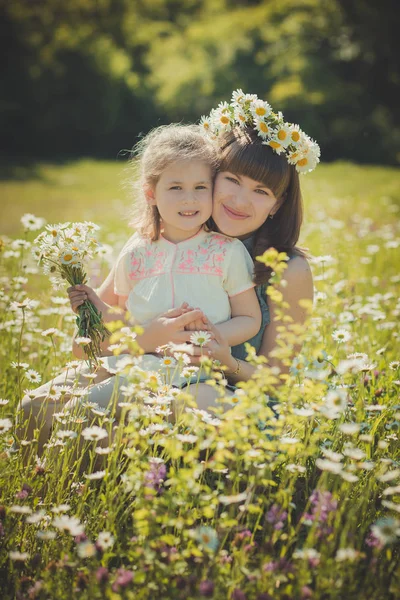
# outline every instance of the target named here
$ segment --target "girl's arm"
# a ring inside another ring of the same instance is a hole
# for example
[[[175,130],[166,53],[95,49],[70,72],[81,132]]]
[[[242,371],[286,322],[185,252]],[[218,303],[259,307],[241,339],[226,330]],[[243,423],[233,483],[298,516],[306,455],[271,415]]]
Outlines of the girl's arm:
[[[313,300],[313,283],[311,270],[307,260],[303,257],[297,256],[288,262],[288,266],[284,274],[283,278],[286,282],[285,286],[279,288],[283,296],[283,301],[288,303],[289,307],[286,309],[285,314],[289,315],[293,320],[291,324],[303,324],[307,317],[307,310],[299,305],[300,300]],[[271,320],[265,329],[263,336],[261,345],[258,355],[262,355],[268,358],[268,365],[272,367],[276,366],[279,367],[281,373],[287,373],[290,369],[281,363],[278,359],[270,356],[271,351],[277,346],[277,339],[280,334],[276,328],[282,325],[282,321],[275,321],[276,312],[277,308],[268,296],[268,303]],[[232,383],[249,380],[256,368],[246,361],[239,360],[240,368],[239,373],[232,375],[228,372],[226,373]],[[228,360],[229,364],[226,365],[231,372],[237,371],[238,361],[231,356]],[[300,351],[301,346],[293,347],[293,357]]]
[[[261,312],[260,307],[255,290],[255,287],[230,297],[231,313],[231,319],[223,323],[218,324],[216,328],[226,340],[229,346],[233,346],[241,343],[249,339],[258,333],[261,325]]]

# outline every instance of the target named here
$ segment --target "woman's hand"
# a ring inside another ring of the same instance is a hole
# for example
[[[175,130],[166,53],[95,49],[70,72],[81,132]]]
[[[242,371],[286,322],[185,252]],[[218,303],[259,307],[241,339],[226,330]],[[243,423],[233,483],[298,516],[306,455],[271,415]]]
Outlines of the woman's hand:
[[[108,307],[99,297],[95,291],[91,287],[84,284],[80,284],[68,288],[67,290],[69,297],[70,302],[72,309],[75,313],[78,313],[78,309],[84,302],[88,300],[93,303],[96,308],[101,312],[105,312]]]
[[[200,364],[201,356],[207,356],[214,360],[218,360],[223,366],[227,367],[228,371],[235,371],[237,365],[236,361],[231,354],[231,349],[226,339],[219,331],[215,325],[208,321],[208,330],[214,339],[201,347],[195,345],[193,349],[192,364]]]

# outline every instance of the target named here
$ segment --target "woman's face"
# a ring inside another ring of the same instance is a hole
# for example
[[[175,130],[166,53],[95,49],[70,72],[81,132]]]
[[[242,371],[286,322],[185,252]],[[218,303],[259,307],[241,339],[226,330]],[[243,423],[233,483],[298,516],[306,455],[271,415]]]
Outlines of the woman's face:
[[[218,173],[215,181],[213,199],[213,210],[212,217],[219,231],[225,235],[244,239],[254,232],[263,224],[270,214],[274,213],[278,207],[277,199],[272,191],[262,183],[256,181],[245,176],[225,171]]]

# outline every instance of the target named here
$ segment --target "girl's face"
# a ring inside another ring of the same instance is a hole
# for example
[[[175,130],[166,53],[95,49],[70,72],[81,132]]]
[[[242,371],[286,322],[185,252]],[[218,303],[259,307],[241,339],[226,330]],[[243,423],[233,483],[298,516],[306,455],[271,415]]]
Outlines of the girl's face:
[[[278,207],[278,202],[273,192],[264,184],[244,176],[224,171],[217,174],[214,187],[213,206],[212,217],[219,231],[226,235],[243,239],[247,237],[255,231],[263,224],[270,214],[274,213]]]
[[[212,169],[207,163],[197,160],[186,160],[173,162],[163,171],[154,189],[147,189],[146,194],[149,203],[157,206],[162,220],[163,236],[170,241],[176,243],[195,235],[212,214]]]

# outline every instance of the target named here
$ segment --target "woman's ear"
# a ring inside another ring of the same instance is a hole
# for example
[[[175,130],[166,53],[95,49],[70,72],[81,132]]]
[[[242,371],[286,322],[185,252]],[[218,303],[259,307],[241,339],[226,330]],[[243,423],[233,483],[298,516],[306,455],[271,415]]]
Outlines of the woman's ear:
[[[155,190],[150,184],[146,183],[143,186],[143,191],[148,205],[156,205]]]

